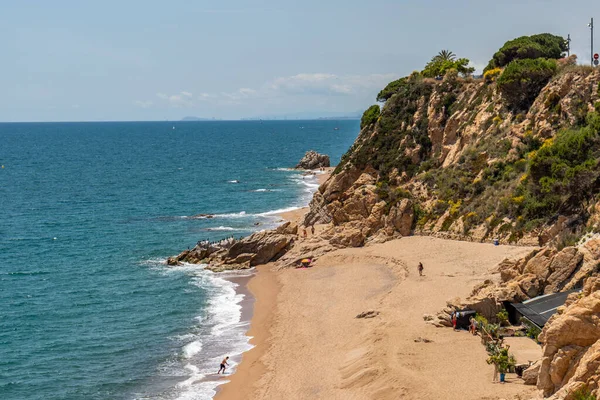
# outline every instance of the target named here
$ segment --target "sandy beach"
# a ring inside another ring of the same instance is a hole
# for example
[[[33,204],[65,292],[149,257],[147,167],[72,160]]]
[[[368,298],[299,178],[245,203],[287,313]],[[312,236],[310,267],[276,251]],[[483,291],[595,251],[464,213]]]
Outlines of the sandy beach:
[[[466,332],[455,332],[448,328],[437,328],[424,322],[422,315],[439,311],[451,297],[468,297],[473,285],[486,279],[498,279],[491,272],[494,266],[505,258],[523,256],[529,248],[441,240],[429,237],[408,237],[362,248],[335,251],[320,258],[312,269],[289,269],[274,272],[271,265],[259,266],[257,275],[250,281],[249,288],[256,298],[250,333],[255,348],[243,355],[242,362],[228,384],[222,386],[216,400],[249,399],[492,399],[526,397],[535,389],[523,385],[516,377],[509,375],[507,385],[498,385],[491,382],[493,367],[486,364],[487,355],[479,339]],[[523,343],[523,359],[536,351],[536,345],[529,341]],[[359,313],[370,310],[380,312],[374,319],[356,319]],[[419,277],[415,267],[420,260],[425,265],[425,276]]]

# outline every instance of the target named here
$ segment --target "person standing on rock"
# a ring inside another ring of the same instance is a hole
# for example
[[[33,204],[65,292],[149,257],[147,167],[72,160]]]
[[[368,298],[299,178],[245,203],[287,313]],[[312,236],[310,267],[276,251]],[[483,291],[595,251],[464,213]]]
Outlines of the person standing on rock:
[[[220,365],[220,370],[219,368],[218,374],[220,374],[222,370],[223,372],[224,375],[225,373],[226,366],[230,365],[227,362],[229,358],[227,355],[222,361]]]
[[[315,224],[311,225],[311,233],[314,237],[315,233],[315,229],[314,225]]]
[[[307,236],[307,231],[306,227],[303,227],[303,236],[306,240]]]
[[[419,262],[418,266],[418,270],[419,276],[423,276],[423,273],[424,267],[422,263],[423,262]]]

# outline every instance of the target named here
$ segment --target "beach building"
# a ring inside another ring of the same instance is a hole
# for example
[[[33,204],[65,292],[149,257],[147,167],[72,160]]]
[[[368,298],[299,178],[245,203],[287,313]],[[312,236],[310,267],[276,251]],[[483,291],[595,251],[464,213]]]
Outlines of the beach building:
[[[513,324],[517,324],[524,318],[539,328],[542,329],[551,316],[555,314],[558,308],[564,304],[569,294],[579,292],[581,289],[574,289],[569,291],[539,296],[525,301],[521,303],[506,303],[505,307],[509,314],[509,321]]]

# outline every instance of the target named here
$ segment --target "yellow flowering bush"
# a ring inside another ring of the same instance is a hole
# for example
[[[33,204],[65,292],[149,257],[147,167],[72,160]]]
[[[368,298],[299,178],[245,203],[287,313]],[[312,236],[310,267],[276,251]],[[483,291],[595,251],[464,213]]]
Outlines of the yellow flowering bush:
[[[502,68],[494,68],[489,70],[484,73],[484,77],[485,81],[489,83],[494,82],[497,78],[502,72]]]

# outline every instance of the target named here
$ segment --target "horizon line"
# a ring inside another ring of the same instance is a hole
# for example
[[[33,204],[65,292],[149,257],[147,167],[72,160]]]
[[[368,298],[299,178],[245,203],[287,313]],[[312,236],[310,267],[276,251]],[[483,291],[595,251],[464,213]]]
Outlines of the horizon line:
[[[208,122],[249,122],[272,121],[305,121],[328,120],[360,120],[360,117],[351,116],[345,117],[325,117],[303,118],[255,118],[223,119],[210,119],[188,120],[75,120],[53,121],[0,121],[0,124],[16,124],[39,123],[106,123],[149,122],[181,123]]]

